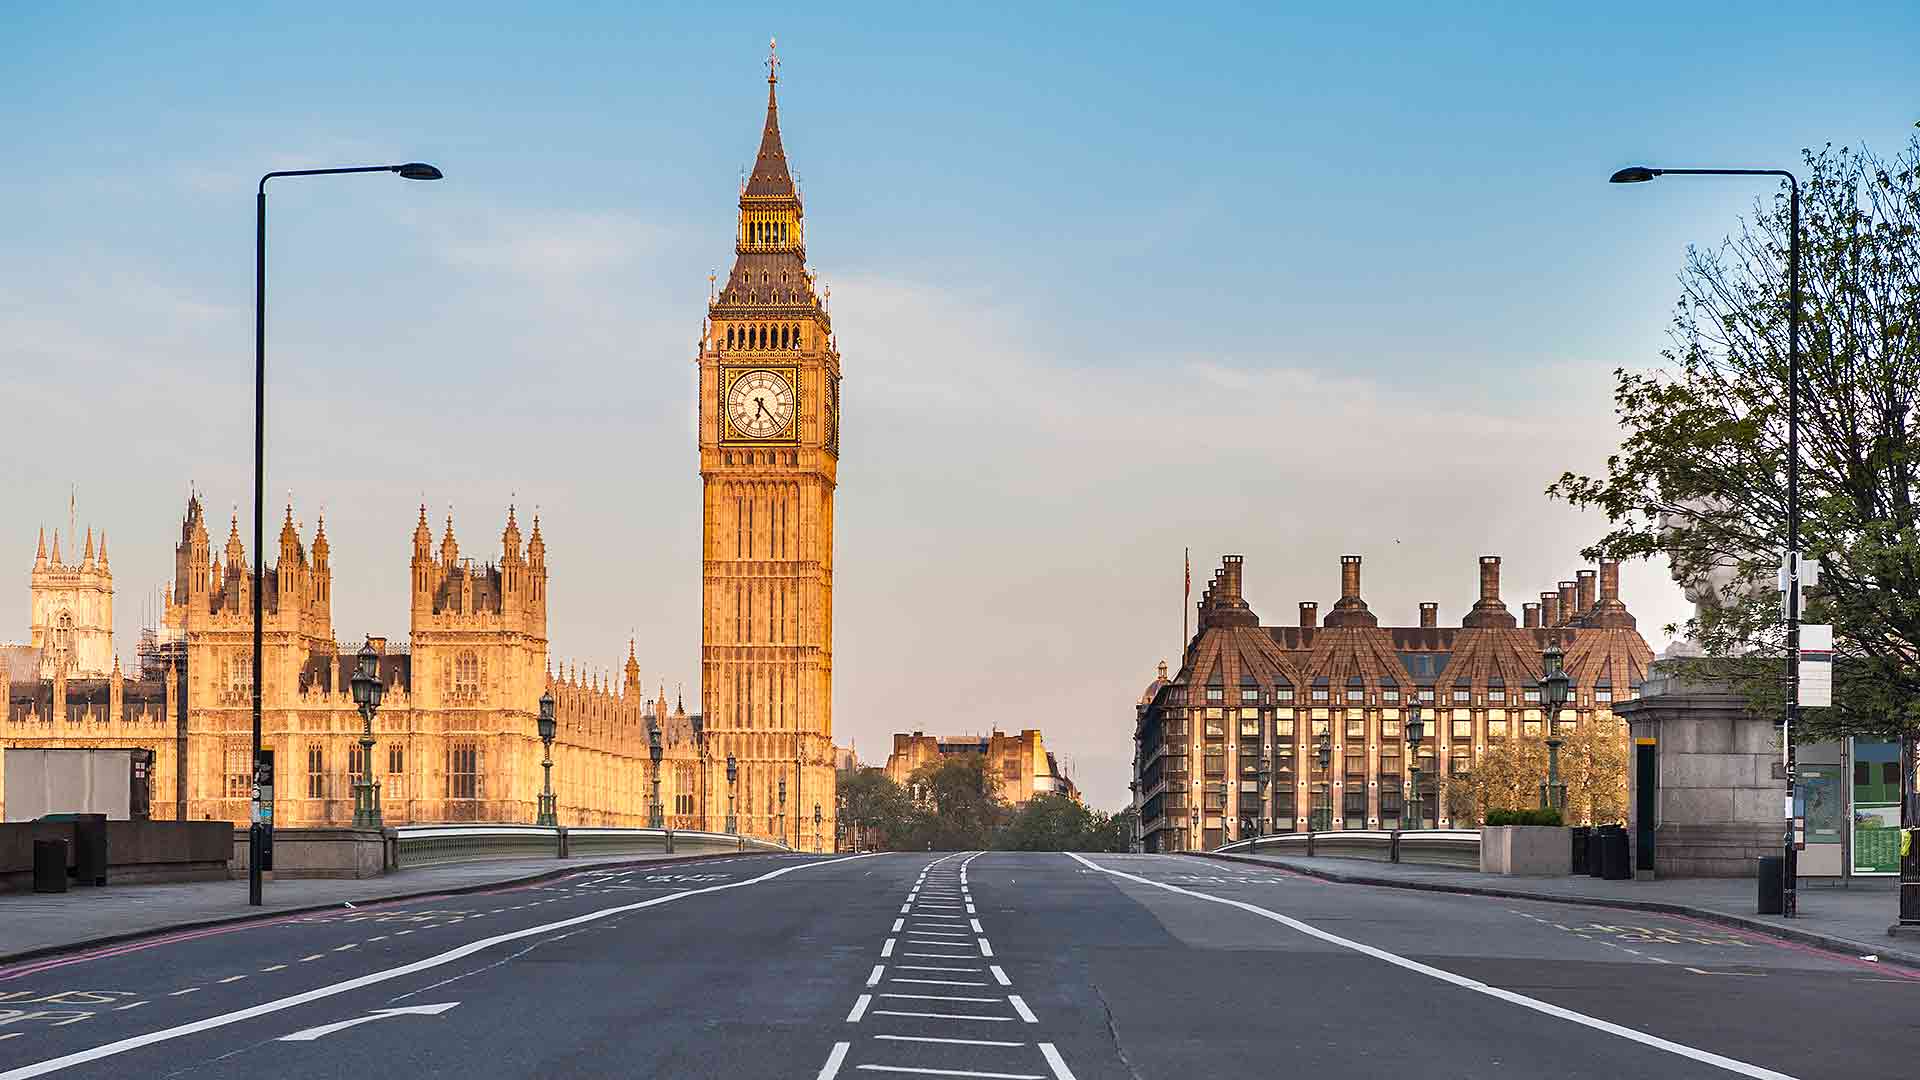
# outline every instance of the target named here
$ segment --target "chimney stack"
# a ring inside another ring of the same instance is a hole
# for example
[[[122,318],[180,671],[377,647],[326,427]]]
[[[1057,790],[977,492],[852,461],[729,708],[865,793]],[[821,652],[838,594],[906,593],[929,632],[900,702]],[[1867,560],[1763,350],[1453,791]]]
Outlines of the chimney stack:
[[[1500,557],[1496,555],[1481,556],[1479,561],[1480,595],[1462,622],[1462,627],[1491,628],[1513,628],[1517,623],[1500,598]]]
[[[1559,618],[1556,625],[1567,625],[1579,614],[1576,607],[1577,597],[1577,585],[1575,581],[1563,580],[1558,583]]]
[[[1422,602],[1419,606],[1420,617],[1419,626],[1423,628],[1437,628],[1437,612],[1438,604],[1434,602]]]
[[[1242,596],[1242,571],[1244,555],[1224,555],[1221,569],[1222,599],[1229,602],[1240,600]]]
[[[1360,576],[1362,557],[1358,555],[1342,555],[1341,560],[1341,596],[1322,624],[1327,628],[1362,627],[1373,627],[1378,625],[1378,619],[1370,611],[1360,594],[1361,582]]]
[[[1481,556],[1479,561],[1480,573],[1480,600],[1490,602],[1500,601],[1500,557],[1496,555]]]
[[[1362,557],[1357,555],[1343,555],[1341,559],[1342,573],[1341,599],[1358,599],[1360,595],[1360,574]]]
[[[1317,602],[1301,602],[1299,606],[1299,625],[1304,628],[1317,626]]]
[[[1620,561],[1616,559],[1608,560],[1600,561],[1599,578],[1599,596],[1602,601],[1619,601],[1619,577]]]
[[[1539,628],[1541,624],[1541,604],[1537,602],[1523,603],[1523,626],[1528,629]]]
[[[1554,592],[1543,592],[1539,594],[1540,600],[1540,626],[1545,627],[1552,627],[1558,625],[1559,619],[1559,613],[1558,594]]]
[[[1592,611],[1595,601],[1596,572],[1590,569],[1584,569],[1577,572],[1577,610],[1579,615],[1584,617]]]

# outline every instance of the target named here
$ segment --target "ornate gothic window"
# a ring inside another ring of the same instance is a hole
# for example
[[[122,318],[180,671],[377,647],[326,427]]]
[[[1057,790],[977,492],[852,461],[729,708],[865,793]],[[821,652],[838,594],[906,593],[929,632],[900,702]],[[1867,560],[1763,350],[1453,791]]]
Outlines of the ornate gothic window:
[[[321,743],[310,743],[307,753],[307,798],[312,799],[326,798],[326,790],[324,764],[324,749]]]
[[[464,650],[455,657],[453,668],[453,694],[457,697],[466,698],[477,697],[481,691],[482,667],[477,653],[472,650]]]
[[[473,743],[457,743],[448,748],[447,797],[451,799],[471,800],[480,798],[483,787],[480,769],[480,752]]]

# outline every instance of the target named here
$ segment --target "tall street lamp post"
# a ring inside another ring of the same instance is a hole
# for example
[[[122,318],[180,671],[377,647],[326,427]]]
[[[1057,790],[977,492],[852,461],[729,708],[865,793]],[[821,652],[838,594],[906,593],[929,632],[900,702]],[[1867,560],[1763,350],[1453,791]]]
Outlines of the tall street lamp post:
[[[249,904],[256,907],[263,903],[263,868],[269,836],[262,786],[271,782],[263,752],[262,716],[264,584],[265,348],[266,230],[267,205],[266,184],[274,178],[356,173],[389,172],[411,180],[439,180],[443,175],[438,168],[421,162],[392,165],[268,172],[261,177],[256,194],[256,337],[254,455],[254,504],[252,609],[251,756],[253,767],[249,836]]]
[[[1543,676],[1541,682],[1541,698],[1547,713],[1547,737],[1545,741],[1549,752],[1548,775],[1541,788],[1542,806],[1553,809],[1564,815],[1566,810],[1566,788],[1559,778],[1558,755],[1563,742],[1559,734],[1560,713],[1569,697],[1571,680],[1564,668],[1564,655],[1558,644],[1554,642],[1543,653]]]
[[[786,780],[783,776],[778,783],[778,834],[782,843],[786,841],[785,826],[785,810],[787,795],[787,785]]]
[[[556,800],[551,787],[551,746],[556,734],[555,703],[549,691],[540,698],[537,725],[538,735],[543,744],[543,789],[540,795],[535,825],[557,827]]]
[[[1269,811],[1268,807],[1271,775],[1271,763],[1263,754],[1258,769],[1259,796],[1256,810],[1257,818],[1253,832],[1253,847],[1257,850],[1257,841],[1265,835]]]
[[[363,731],[360,740],[362,767],[360,778],[354,785],[355,805],[353,827],[359,829],[381,829],[382,823],[378,784],[373,780],[373,752],[375,745],[372,730],[373,718],[384,698],[384,685],[377,672],[378,656],[369,640],[358,653],[356,668],[350,680],[352,695],[363,719]]]
[[[1799,712],[1800,531],[1798,430],[1800,375],[1800,190],[1797,178],[1791,171],[1772,169],[1662,169],[1638,166],[1620,169],[1609,178],[1612,183],[1642,183],[1664,175],[1769,176],[1785,178],[1790,188],[1789,293],[1787,520],[1787,550],[1783,562],[1786,581],[1784,616],[1785,625],[1787,702],[1781,730],[1781,752],[1785,775],[1782,895],[1783,916],[1797,917],[1797,857],[1794,822],[1794,757],[1791,738]]]
[[[737,773],[737,764],[734,755],[729,754],[726,763],[726,776],[728,784],[728,809],[726,819],[726,830],[728,834],[737,834],[738,830],[737,819],[735,813],[735,804]]]
[[[1408,757],[1408,771],[1411,793],[1411,798],[1406,802],[1405,819],[1407,829],[1417,829],[1421,827],[1421,813],[1422,791],[1419,780],[1419,751],[1424,735],[1424,721],[1421,708],[1417,702],[1409,705],[1405,728]]]
[[[823,820],[823,815],[821,807],[819,803],[815,803],[813,817],[815,829],[815,852],[821,851],[821,827]]]
[[[664,827],[664,817],[660,794],[661,777],[660,771],[663,754],[661,734],[657,721],[650,719],[648,727],[648,751],[652,766],[652,794],[650,808],[650,827],[659,829]]]
[[[709,823],[706,799],[707,795],[707,774],[709,766],[705,728],[703,715],[697,714],[690,718],[698,763],[698,794],[699,817],[698,827],[700,831],[708,831]]]
[[[1331,757],[1331,746],[1327,736],[1323,734],[1316,748],[1316,760],[1322,779],[1320,786],[1322,790],[1317,794],[1324,797],[1315,799],[1316,805],[1313,814],[1315,820],[1310,823],[1310,831],[1326,831],[1331,829],[1332,807],[1330,767]],[[1324,799],[1324,806],[1319,805]]]

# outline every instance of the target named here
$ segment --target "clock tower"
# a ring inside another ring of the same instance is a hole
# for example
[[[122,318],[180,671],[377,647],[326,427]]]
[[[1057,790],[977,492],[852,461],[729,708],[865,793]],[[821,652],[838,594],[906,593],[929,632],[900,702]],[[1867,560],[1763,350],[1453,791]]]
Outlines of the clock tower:
[[[705,818],[717,829],[732,809],[741,831],[811,850],[815,844],[814,806],[820,806],[820,846],[831,848],[834,833],[835,780],[831,725],[833,512],[839,442],[839,361],[827,309],[806,264],[803,208],[781,145],[775,94],[779,60],[770,52],[767,113],[756,160],[740,191],[733,267],[723,287],[709,301],[706,330],[698,350],[700,472],[704,484],[702,698],[708,753]],[[737,781],[729,791],[724,765],[730,755],[737,762]]]

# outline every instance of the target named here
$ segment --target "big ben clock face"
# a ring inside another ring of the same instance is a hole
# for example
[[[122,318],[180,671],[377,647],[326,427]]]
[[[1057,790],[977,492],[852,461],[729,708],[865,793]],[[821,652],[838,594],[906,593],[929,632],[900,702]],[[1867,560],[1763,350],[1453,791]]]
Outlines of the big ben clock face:
[[[793,441],[797,433],[796,423],[797,397],[792,369],[785,371],[766,368],[730,369],[722,403],[732,438],[751,441],[776,440]]]

